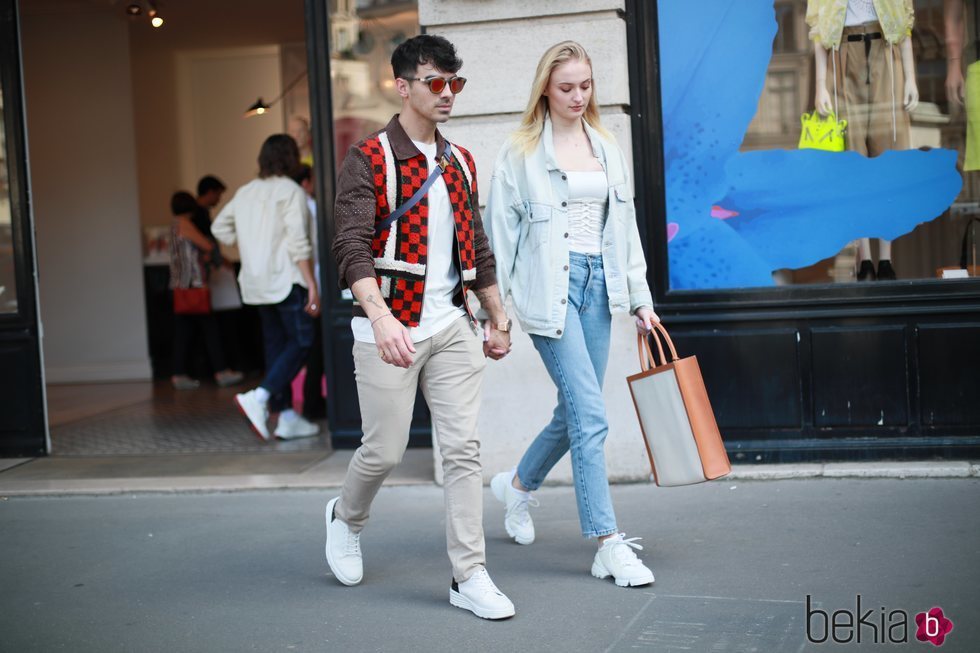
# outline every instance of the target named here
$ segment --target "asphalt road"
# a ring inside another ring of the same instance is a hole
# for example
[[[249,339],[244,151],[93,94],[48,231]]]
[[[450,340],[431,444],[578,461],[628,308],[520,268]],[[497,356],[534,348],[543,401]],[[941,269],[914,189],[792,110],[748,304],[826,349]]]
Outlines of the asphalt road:
[[[442,490],[434,486],[382,489],[362,539],[366,580],[356,588],[342,587],[330,574],[323,557],[323,507],[330,493],[295,491],[89,497],[12,498],[0,501],[0,642],[1,651],[145,652],[220,651],[684,651],[720,653],[844,650],[933,650],[933,644],[916,641],[915,614],[939,606],[954,625],[941,651],[980,651],[980,480],[813,480],[718,482],[687,488],[660,489],[646,485],[622,485],[612,488],[620,526],[630,536],[643,536],[641,556],[658,577],[653,587],[625,589],[589,576],[594,544],[580,537],[571,487],[550,487],[538,492],[542,507],[533,510],[539,540],[527,548],[511,543],[502,528],[502,509],[487,490],[485,501],[488,568],[497,585],[515,601],[517,617],[490,623],[448,604],[450,571],[445,552]],[[855,613],[860,594],[864,624],[844,612]],[[905,634],[908,644],[882,645]],[[833,635],[851,642],[834,646]]]

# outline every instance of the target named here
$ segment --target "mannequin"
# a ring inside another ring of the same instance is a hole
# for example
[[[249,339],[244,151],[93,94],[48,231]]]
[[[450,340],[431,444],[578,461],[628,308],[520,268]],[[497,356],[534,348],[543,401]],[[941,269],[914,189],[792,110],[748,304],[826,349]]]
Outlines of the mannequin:
[[[870,158],[892,149],[910,149],[910,113],[918,104],[919,94],[915,78],[915,66],[910,35],[913,22],[912,0],[820,0],[808,0],[807,21],[811,25],[810,37],[815,43],[815,108],[823,116],[832,112],[848,121],[847,148]],[[870,238],[858,240],[858,281],[891,280],[896,278],[891,262],[891,241],[879,240],[879,262],[877,274],[871,259]],[[835,77],[828,89],[828,68]]]

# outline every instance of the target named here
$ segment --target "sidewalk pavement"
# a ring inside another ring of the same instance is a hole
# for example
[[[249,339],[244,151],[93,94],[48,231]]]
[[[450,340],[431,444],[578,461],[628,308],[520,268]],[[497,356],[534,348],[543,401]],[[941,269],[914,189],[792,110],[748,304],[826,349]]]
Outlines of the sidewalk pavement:
[[[980,520],[976,519],[980,487],[979,478],[831,478],[836,467],[825,466],[823,476],[764,481],[733,478],[685,488],[657,488],[643,483],[613,486],[618,522],[629,536],[643,536],[641,556],[657,573],[654,586],[625,589],[589,576],[595,545],[580,536],[572,487],[546,487],[536,493],[542,505],[532,510],[539,539],[529,547],[512,544],[502,527],[503,510],[488,490],[484,495],[488,570],[517,606],[516,618],[500,622],[487,622],[448,604],[450,570],[445,551],[443,492],[431,483],[384,487],[379,494],[362,541],[366,571],[362,585],[345,588],[331,576],[323,557],[323,507],[334,491],[313,490],[11,497],[0,499],[0,579],[0,650],[97,652],[346,651],[686,651],[715,653],[933,649],[915,640],[915,614],[939,606],[954,625],[941,651],[980,651]],[[843,646],[807,643],[831,634],[822,615],[835,613]],[[904,635],[910,640],[897,648],[872,642]],[[910,627],[887,629],[904,615]]]

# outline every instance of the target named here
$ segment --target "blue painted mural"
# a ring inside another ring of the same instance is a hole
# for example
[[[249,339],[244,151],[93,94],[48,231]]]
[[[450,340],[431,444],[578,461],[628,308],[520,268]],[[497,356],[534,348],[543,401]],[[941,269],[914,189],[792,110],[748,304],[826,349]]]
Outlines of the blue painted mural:
[[[956,152],[944,149],[895,151],[870,159],[853,152],[831,153],[812,150],[768,150],[739,153],[744,135],[757,110],[771,56],[776,24],[772,0],[699,0],[696,13],[688,2],[658,2],[659,9],[670,289],[675,290],[772,286],[774,269],[804,267],[835,254],[850,241],[864,236],[891,240],[942,214],[959,194],[962,181],[956,169]]]

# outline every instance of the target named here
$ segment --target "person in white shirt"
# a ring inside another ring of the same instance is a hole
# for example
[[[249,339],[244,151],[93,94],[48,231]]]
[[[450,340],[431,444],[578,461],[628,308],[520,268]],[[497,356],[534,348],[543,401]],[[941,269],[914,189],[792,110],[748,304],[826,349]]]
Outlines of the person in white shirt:
[[[298,415],[290,406],[290,384],[303,365],[313,340],[314,326],[313,320],[320,312],[320,299],[314,277],[309,229],[310,219],[305,193],[290,176],[299,166],[299,152],[295,140],[287,134],[275,134],[266,139],[259,154],[259,177],[238,189],[213,222],[212,233],[222,244],[239,246],[241,269],[238,278],[244,303],[258,306],[263,332],[265,360],[265,377],[258,387],[235,397],[236,403],[258,436],[267,441],[271,439],[268,422],[270,412],[280,413],[274,434],[281,439],[313,436],[319,432],[319,427]]]

